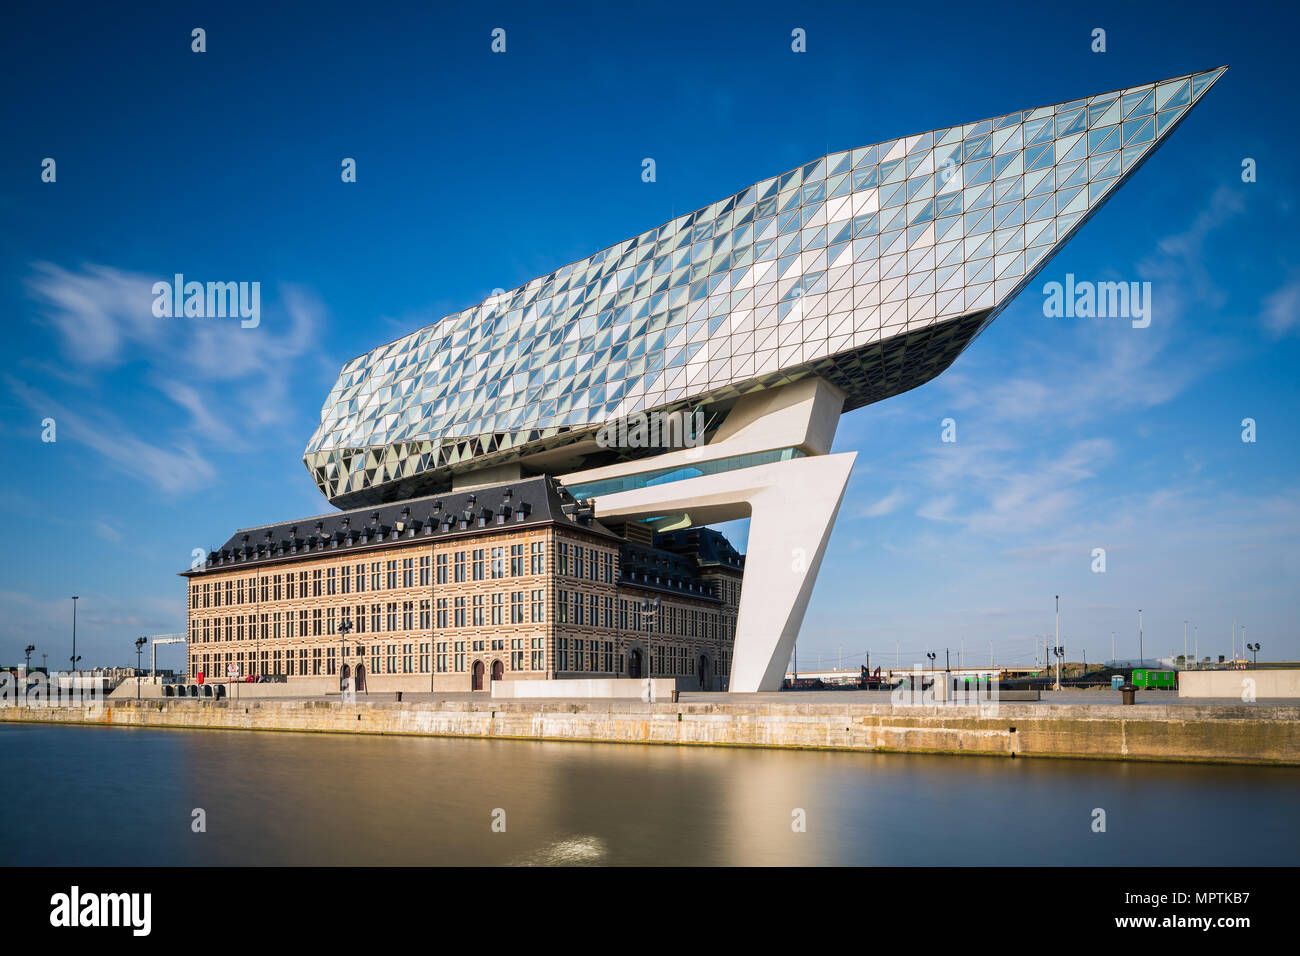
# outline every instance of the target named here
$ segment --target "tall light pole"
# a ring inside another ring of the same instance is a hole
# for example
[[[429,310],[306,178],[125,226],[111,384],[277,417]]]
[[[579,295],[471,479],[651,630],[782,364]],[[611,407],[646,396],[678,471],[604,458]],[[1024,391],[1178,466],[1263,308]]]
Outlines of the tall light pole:
[[[75,673],[77,658],[75,645],[76,641],[76,628],[77,606],[78,596],[72,596],[71,599],[73,603],[73,618],[72,641],[72,654],[70,659]]]
[[[1193,626],[1193,655],[1199,666],[1198,627],[1199,626]]]
[[[26,660],[26,671],[30,674],[30,662],[31,654],[35,649],[35,645],[29,645],[25,648],[24,652]]]
[[[1252,652],[1253,656],[1253,664],[1257,669],[1257,655],[1261,645],[1257,642],[1254,644],[1245,644],[1246,649]]]
[[[1142,613],[1142,609],[1139,609],[1139,633],[1140,655],[1140,667],[1145,667],[1143,640]]]
[[[142,648],[147,642],[147,638],[142,636],[136,640],[135,644],[137,655],[137,673],[135,676],[137,687],[137,700],[141,699],[140,677]]]
[[[1185,619],[1184,624],[1184,667],[1187,667],[1187,661],[1188,641],[1187,639],[1188,635],[1187,631],[1189,622]]]
[[[352,630],[352,624],[349,617],[344,616],[340,622],[338,627],[340,635],[340,649],[339,666],[340,688],[341,694],[344,690],[343,683],[343,660],[346,647],[346,642],[347,634]]]
[[[1112,634],[1112,668],[1117,664],[1116,653],[1116,633],[1113,629]]]

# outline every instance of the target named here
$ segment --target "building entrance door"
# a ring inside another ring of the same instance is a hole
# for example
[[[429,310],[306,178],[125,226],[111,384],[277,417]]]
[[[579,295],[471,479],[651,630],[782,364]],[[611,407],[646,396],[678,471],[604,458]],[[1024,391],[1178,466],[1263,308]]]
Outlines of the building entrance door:
[[[482,661],[475,661],[472,670],[472,690],[479,691],[483,689],[484,667]]]
[[[502,679],[504,674],[504,669],[501,660],[493,661],[492,667],[491,678],[494,682]]]
[[[633,649],[630,653],[628,663],[628,673],[630,678],[639,679],[642,677],[642,655],[640,649]]]

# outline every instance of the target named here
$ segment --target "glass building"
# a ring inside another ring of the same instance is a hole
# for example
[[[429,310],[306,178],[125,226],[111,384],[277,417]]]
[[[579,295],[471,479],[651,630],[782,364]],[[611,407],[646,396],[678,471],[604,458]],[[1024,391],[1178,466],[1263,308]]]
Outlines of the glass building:
[[[626,540],[745,517],[751,520],[729,687],[733,690],[773,689],[783,676],[852,466],[855,453],[829,454],[838,415],[919,386],[941,373],[1035,276],[1052,256],[1172,132],[1225,71],[1223,67],[824,155],[357,356],[342,368],[303,459],[319,489],[340,508],[364,507],[543,475],[553,476]],[[608,423],[689,410],[703,432],[693,447],[600,440]]]
[[[325,496],[344,507],[378,502],[450,488],[452,475],[583,440],[606,421],[645,411],[708,403],[723,413],[728,400],[746,392],[811,376],[823,377],[846,392],[845,411],[912,389],[940,373],[1168,134],[1223,72],[1221,68],[821,156],[349,360],[331,391],[303,460]]]

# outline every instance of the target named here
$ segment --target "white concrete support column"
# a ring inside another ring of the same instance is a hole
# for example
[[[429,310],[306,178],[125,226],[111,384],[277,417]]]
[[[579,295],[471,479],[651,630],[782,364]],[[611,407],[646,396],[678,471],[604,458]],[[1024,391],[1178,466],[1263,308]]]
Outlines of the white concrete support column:
[[[747,517],[751,519],[729,686],[732,693],[779,690],[809,601],[854,462],[856,452],[794,459],[600,496],[595,502],[597,516],[639,518],[688,512],[694,524],[710,524]]]

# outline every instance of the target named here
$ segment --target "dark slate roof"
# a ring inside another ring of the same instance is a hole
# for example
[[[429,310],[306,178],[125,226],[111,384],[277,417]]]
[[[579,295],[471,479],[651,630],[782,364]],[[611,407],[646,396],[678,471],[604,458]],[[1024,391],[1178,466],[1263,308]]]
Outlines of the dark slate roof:
[[[329,553],[338,554],[373,550],[400,542],[428,541],[483,534],[495,529],[515,529],[557,523],[618,540],[623,540],[593,518],[590,508],[575,500],[565,488],[546,475],[494,486],[411,499],[378,506],[360,508],[239,530],[209,555],[200,569],[181,572],[181,576],[195,576],[214,571],[284,564]]]

